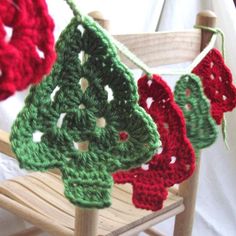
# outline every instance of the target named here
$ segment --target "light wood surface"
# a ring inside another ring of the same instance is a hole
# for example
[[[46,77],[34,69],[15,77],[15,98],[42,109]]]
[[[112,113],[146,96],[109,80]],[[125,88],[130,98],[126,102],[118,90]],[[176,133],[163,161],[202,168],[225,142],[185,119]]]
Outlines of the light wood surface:
[[[98,216],[98,210],[96,209],[84,209],[76,207],[75,226],[75,236],[86,236],[84,235],[92,236],[97,235]]]
[[[15,156],[11,149],[9,138],[9,133],[6,132],[2,130],[0,130],[0,152],[5,154],[11,157],[15,158]]]
[[[188,61],[191,61],[199,54],[201,41],[201,31],[197,29],[193,29],[189,30],[176,32],[162,32],[148,33],[136,34],[116,35],[113,36],[131,50],[133,53],[150,67],[154,67],[167,64],[175,64]],[[122,60],[128,67],[132,69],[137,68],[136,66],[122,55],[120,54]]]
[[[200,25],[209,27],[214,28],[216,25],[216,20],[217,18],[214,12],[208,10],[204,10],[206,11],[199,12],[196,19],[196,25]],[[209,42],[212,36],[212,32],[211,32],[207,30],[200,30],[202,31],[201,44],[201,50],[205,49],[204,48]]]
[[[97,22],[105,29],[108,31],[110,30],[110,20],[99,11],[93,11],[89,13],[89,17],[90,16]]]
[[[38,172],[3,182],[0,186],[0,206],[23,218],[37,227],[53,235],[61,236],[62,235],[74,235],[75,207],[63,196],[63,186],[59,176],[51,173],[40,173]],[[163,209],[157,212],[152,212],[135,208],[131,202],[132,194],[131,195],[132,190],[130,185],[115,185],[112,194],[112,207],[105,209],[99,211],[99,225],[97,235],[104,235],[108,236],[115,235],[131,235],[150,227],[184,210],[183,202],[183,198],[170,193],[168,198],[165,202]]]
[[[123,44],[133,53],[150,67],[156,67],[157,65],[174,64],[188,61],[192,61],[198,54],[200,49],[201,43],[201,30],[195,29],[191,29],[189,30],[172,32],[165,32],[143,33],[116,35],[112,35]],[[95,20],[104,28],[109,32],[110,26],[109,19],[105,17],[102,13],[97,11],[94,11],[88,14]],[[122,60],[131,70],[137,67],[124,56],[120,54]]]
[[[201,157],[199,156],[194,174],[187,180],[180,184],[179,189],[179,195],[183,197],[184,199],[185,211],[182,213],[176,216],[174,234],[174,236],[190,236],[192,235],[192,231],[194,219],[195,211],[196,200],[198,185],[200,162]],[[201,12],[197,15],[196,24],[199,25],[207,26],[211,27],[215,27],[216,20],[216,16],[213,12],[209,11],[205,11]],[[206,45],[207,45],[211,38],[212,34],[211,32],[204,30],[202,30],[201,50],[203,50]]]

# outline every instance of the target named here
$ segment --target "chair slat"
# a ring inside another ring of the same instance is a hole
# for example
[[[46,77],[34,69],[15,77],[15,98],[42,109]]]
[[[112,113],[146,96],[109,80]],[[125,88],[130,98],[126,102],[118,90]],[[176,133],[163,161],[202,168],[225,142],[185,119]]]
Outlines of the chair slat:
[[[30,174],[29,177],[30,179],[34,179],[42,183],[51,188],[53,185],[53,190],[57,192],[59,194],[64,197],[64,187],[61,183],[60,177],[56,178],[48,173],[46,174],[47,173],[35,172],[37,173]]]
[[[73,217],[74,217],[74,207],[69,201],[65,201],[65,197],[57,193],[54,189],[49,187],[38,181],[32,178],[28,178],[28,175],[27,178],[21,179],[16,179],[13,181],[19,183],[30,191],[35,194],[39,197],[44,201],[48,203],[59,210]],[[34,187],[34,188],[31,189],[31,187]],[[35,187],[36,185],[37,187],[36,189]]]
[[[0,194],[0,206],[21,218],[31,223],[41,229],[48,232],[49,233],[54,236],[72,236],[74,235],[74,231],[63,226],[59,225],[53,220],[44,216],[28,207],[12,199],[8,196],[3,194]]]
[[[146,33],[134,34],[118,35],[114,35],[114,37],[130,49],[133,53],[150,67],[154,67],[167,64],[175,64],[188,61],[192,61],[200,52],[201,38],[201,31],[197,29],[193,29],[191,30],[182,31],[176,32],[164,32]],[[121,54],[120,55],[122,60],[128,67],[133,69],[138,67],[132,63]]]
[[[49,232],[52,230],[47,223],[49,220],[54,222],[53,230],[54,234],[52,235],[61,235],[61,231],[68,233],[64,235],[71,235],[74,229],[74,219],[75,207],[69,203],[67,199],[62,196],[63,192],[63,187],[60,176],[50,173],[40,173],[36,172],[28,175],[3,182],[0,186],[0,206],[7,209],[2,203],[1,200],[3,198],[2,202],[6,201],[6,196],[12,201],[11,210],[13,212],[17,212],[22,208],[27,208],[26,214],[30,213],[35,220],[28,219],[20,210],[20,214],[23,214],[23,218],[34,224],[38,227],[42,227],[42,222],[46,221],[43,229]],[[182,198],[176,196],[170,193],[169,197],[165,204],[164,208],[157,212],[153,212],[137,209],[131,204],[131,186],[127,185],[115,185],[112,192],[112,206],[108,208],[99,211],[99,235],[118,235],[142,224],[144,224],[148,221],[155,219],[155,223],[164,214],[170,212],[177,207],[182,205]],[[55,225],[58,225],[58,231],[55,231]],[[38,218],[40,223],[36,223]]]
[[[70,228],[72,229],[74,225],[74,218],[62,212],[48,203],[32,192],[28,189],[23,186],[22,185],[12,181],[8,181],[3,184],[1,184],[0,189],[0,191],[14,200],[22,204],[23,205],[28,207],[38,213],[39,213],[45,217],[45,220],[50,219],[65,227]],[[29,187],[37,187],[32,185]]]

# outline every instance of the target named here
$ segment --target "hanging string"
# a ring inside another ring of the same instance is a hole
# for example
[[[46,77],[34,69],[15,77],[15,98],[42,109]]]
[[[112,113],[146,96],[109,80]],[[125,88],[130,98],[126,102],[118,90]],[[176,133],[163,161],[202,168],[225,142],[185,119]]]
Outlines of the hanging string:
[[[227,122],[225,116],[226,115],[223,115],[222,126],[221,127],[223,139],[227,149],[230,150],[227,140]]]
[[[111,40],[119,51],[127,58],[132,62],[146,74],[147,74],[150,79],[152,78],[152,73],[150,68],[142,61],[137,57],[125,46],[113,37],[103,28],[99,25],[97,25],[102,32]],[[195,59],[199,59],[194,61],[187,70],[174,70],[176,71],[170,70],[158,70],[157,74],[164,75],[182,75],[191,72],[192,65],[197,65],[201,60],[202,59],[213,46],[211,48],[207,48],[208,51],[206,53],[206,50],[199,54],[199,56]],[[73,12],[73,13],[78,20],[79,21],[83,22],[87,20],[91,22],[95,21],[90,17],[82,14],[78,8],[77,7],[73,0],[65,0],[70,7]],[[211,45],[214,45],[215,41],[215,39],[213,37],[211,41],[214,41]]]
[[[193,61],[187,68],[188,69],[180,70],[170,70],[172,71],[167,70],[163,70],[163,71],[159,69],[158,72],[158,74],[163,75],[179,75],[188,74],[192,72],[192,71],[202,60],[209,52],[214,47],[215,41],[216,43],[217,35],[215,34],[214,33],[210,41],[206,47],[204,49]]]
[[[119,51],[131,61],[146,74],[151,80],[153,74],[148,66],[137,57],[125,46],[118,41],[113,37],[102,27],[98,24],[97,23],[97,27],[111,40]],[[73,0],[65,0],[70,7],[73,12],[74,16],[76,17],[78,21],[83,22],[88,21],[92,23],[95,23],[95,21],[90,17],[82,14],[78,8],[77,7]]]
[[[205,26],[200,25],[196,25],[193,27],[200,29],[206,30],[210,32],[214,33],[213,36],[216,35],[220,35],[221,39],[221,49],[222,55],[225,61],[225,38],[224,34],[222,30],[218,28],[213,28]],[[221,129],[224,142],[228,150],[229,150],[229,146],[227,140],[227,122],[224,114],[223,119]]]
[[[112,40],[113,42],[121,53],[122,52],[123,56],[124,55],[137,66],[148,76],[148,78],[152,79],[152,74],[153,74],[148,66],[144,63],[137,57],[126,47],[117,40],[116,39],[112,37]]]
[[[162,70],[158,69],[158,74],[163,75],[181,75],[191,73],[192,71],[214,47],[217,37],[217,35],[220,35],[221,37],[222,42],[221,47],[223,48],[221,48],[223,59],[225,56],[225,49],[224,44],[225,46],[224,39],[224,33],[218,28],[214,28],[208,27],[206,26],[196,25],[193,27],[197,28],[207,30],[213,33],[212,37],[211,37],[210,41],[204,49],[193,61],[188,67],[187,69],[183,70],[170,70],[172,71],[166,70]]]
[[[214,47],[217,37],[216,33],[215,35],[214,33],[213,36],[211,38],[210,42],[208,44],[200,54],[198,55],[187,69],[187,73],[191,73],[192,71],[203,59]]]
[[[217,35],[221,35],[221,41],[222,41],[221,45],[222,55],[224,59],[225,57],[225,49],[224,34],[221,30],[217,28],[213,28],[205,26],[200,25],[196,25],[193,27],[200,29],[206,30],[209,31],[213,33],[213,35],[209,43],[206,47],[195,59],[187,69],[187,71],[185,70],[173,71],[162,71],[160,70],[158,74],[176,75],[180,75],[188,73],[190,73],[195,66],[201,61],[214,46],[216,39]],[[130,51],[127,47],[122,44],[113,37],[102,27],[98,24],[97,26],[114,44],[118,50],[132,62],[146,74],[151,80],[152,78],[152,73],[150,68]],[[74,16],[76,17],[78,21],[83,22],[88,21],[94,23],[94,20],[90,17],[82,14],[78,8],[77,7],[73,0],[65,0],[73,12]],[[222,133],[225,145],[228,149],[227,139],[226,126],[226,121],[224,116],[222,124]]]
[[[74,15],[77,19],[79,21],[84,22],[84,17],[80,11],[78,10],[76,5],[73,0],[65,0],[67,4],[68,4],[72,11]]]
[[[210,42],[207,47],[203,50],[193,62],[187,69],[188,70],[174,70],[176,71],[170,70],[172,71],[166,70],[158,70],[158,74],[163,75],[182,75],[191,72],[194,67],[200,62],[213,47],[216,39],[216,34],[220,34],[222,38],[222,45],[224,45],[224,37],[223,32],[219,29],[212,28],[204,26],[198,25],[194,27],[207,30],[214,33],[214,34]],[[150,68],[142,61],[135,55],[125,46],[109,34],[104,28],[99,25],[97,25],[102,32],[111,40],[119,51],[127,58],[132,62],[146,74],[147,74],[150,79],[152,78],[152,74],[153,74]],[[83,15],[77,7],[73,0],[65,0],[70,7],[78,21],[83,22],[87,20],[94,23],[94,20],[90,17],[86,15]],[[224,56],[224,47],[222,47],[222,52]]]
[[[221,39],[221,50],[223,58],[225,59],[225,38],[224,34],[222,30],[218,28],[214,28],[201,25],[195,25],[194,28],[205,30],[214,33],[212,34],[220,35]]]

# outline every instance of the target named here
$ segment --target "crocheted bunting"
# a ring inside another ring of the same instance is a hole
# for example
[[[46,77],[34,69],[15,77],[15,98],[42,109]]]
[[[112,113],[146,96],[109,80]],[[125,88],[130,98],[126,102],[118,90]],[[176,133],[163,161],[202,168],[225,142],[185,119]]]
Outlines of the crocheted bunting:
[[[49,16],[47,6],[44,0],[1,0],[0,7],[0,100],[3,100],[12,95],[17,90],[22,90],[32,83],[37,83],[42,79],[45,74],[49,73],[56,56],[54,48],[54,39],[53,34],[54,24],[52,18]]]
[[[182,110],[186,121],[187,131],[187,135],[194,147],[196,151],[209,146],[216,140],[217,135],[217,131],[215,122],[212,118],[210,114],[210,106],[208,101],[206,97],[203,92],[201,81],[199,77],[193,74],[187,74],[182,76],[181,76],[180,80],[176,83],[174,94],[175,96],[175,100]]]
[[[150,159],[159,145],[159,136],[156,130],[156,126],[149,115],[138,105],[138,97],[136,85],[130,71],[119,60],[115,47],[103,32],[101,28],[89,18],[85,18],[84,22],[79,22],[74,18],[61,35],[57,45],[58,58],[51,73],[40,85],[32,87],[24,108],[18,116],[12,128],[11,139],[12,147],[20,163],[23,168],[42,171],[56,167],[60,168],[65,187],[65,196],[73,203],[82,207],[104,208],[110,205],[110,192],[113,182],[111,173],[121,169],[127,169],[141,164]]]
[[[211,105],[211,113],[213,117],[218,125],[222,123],[223,116],[225,112],[230,111],[234,109],[236,105],[236,88],[233,83],[232,75],[230,69],[225,65],[224,60],[221,54],[218,50],[214,48],[210,51],[202,61],[193,69],[193,73],[200,77],[203,85],[205,95],[207,96],[210,101]]]
[[[131,183],[133,186],[133,202],[136,207],[155,211],[161,209],[168,193],[167,188],[188,178],[193,172],[195,165],[195,155],[191,144],[187,137],[184,117],[182,111],[175,102],[171,91],[167,84],[157,75],[153,75],[153,79],[149,80],[146,75],[138,81],[138,88],[140,96],[139,104],[145,109],[147,113],[151,115],[158,128],[162,144],[162,150],[153,156],[151,161],[140,168],[130,169],[132,170],[118,172],[113,175],[115,182],[120,183]]]

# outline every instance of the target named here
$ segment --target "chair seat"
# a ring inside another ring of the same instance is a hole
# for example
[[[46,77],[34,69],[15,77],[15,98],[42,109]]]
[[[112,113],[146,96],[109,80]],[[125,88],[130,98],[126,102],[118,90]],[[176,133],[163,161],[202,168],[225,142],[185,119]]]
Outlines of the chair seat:
[[[35,172],[25,176],[18,177],[14,179],[5,181],[0,184],[0,207],[10,211],[41,229],[53,235],[70,235],[72,236],[74,231],[75,207],[63,196],[63,186],[59,175],[51,173],[43,173]],[[99,211],[99,222],[98,235],[106,236],[117,235],[127,235],[135,233],[145,229],[157,223],[181,212],[184,210],[183,199],[170,192],[167,200],[165,201],[163,209],[156,212],[138,209],[133,206],[131,202],[132,195],[131,192],[131,186],[127,184],[128,185],[115,185],[112,194],[112,206],[108,208]]]

